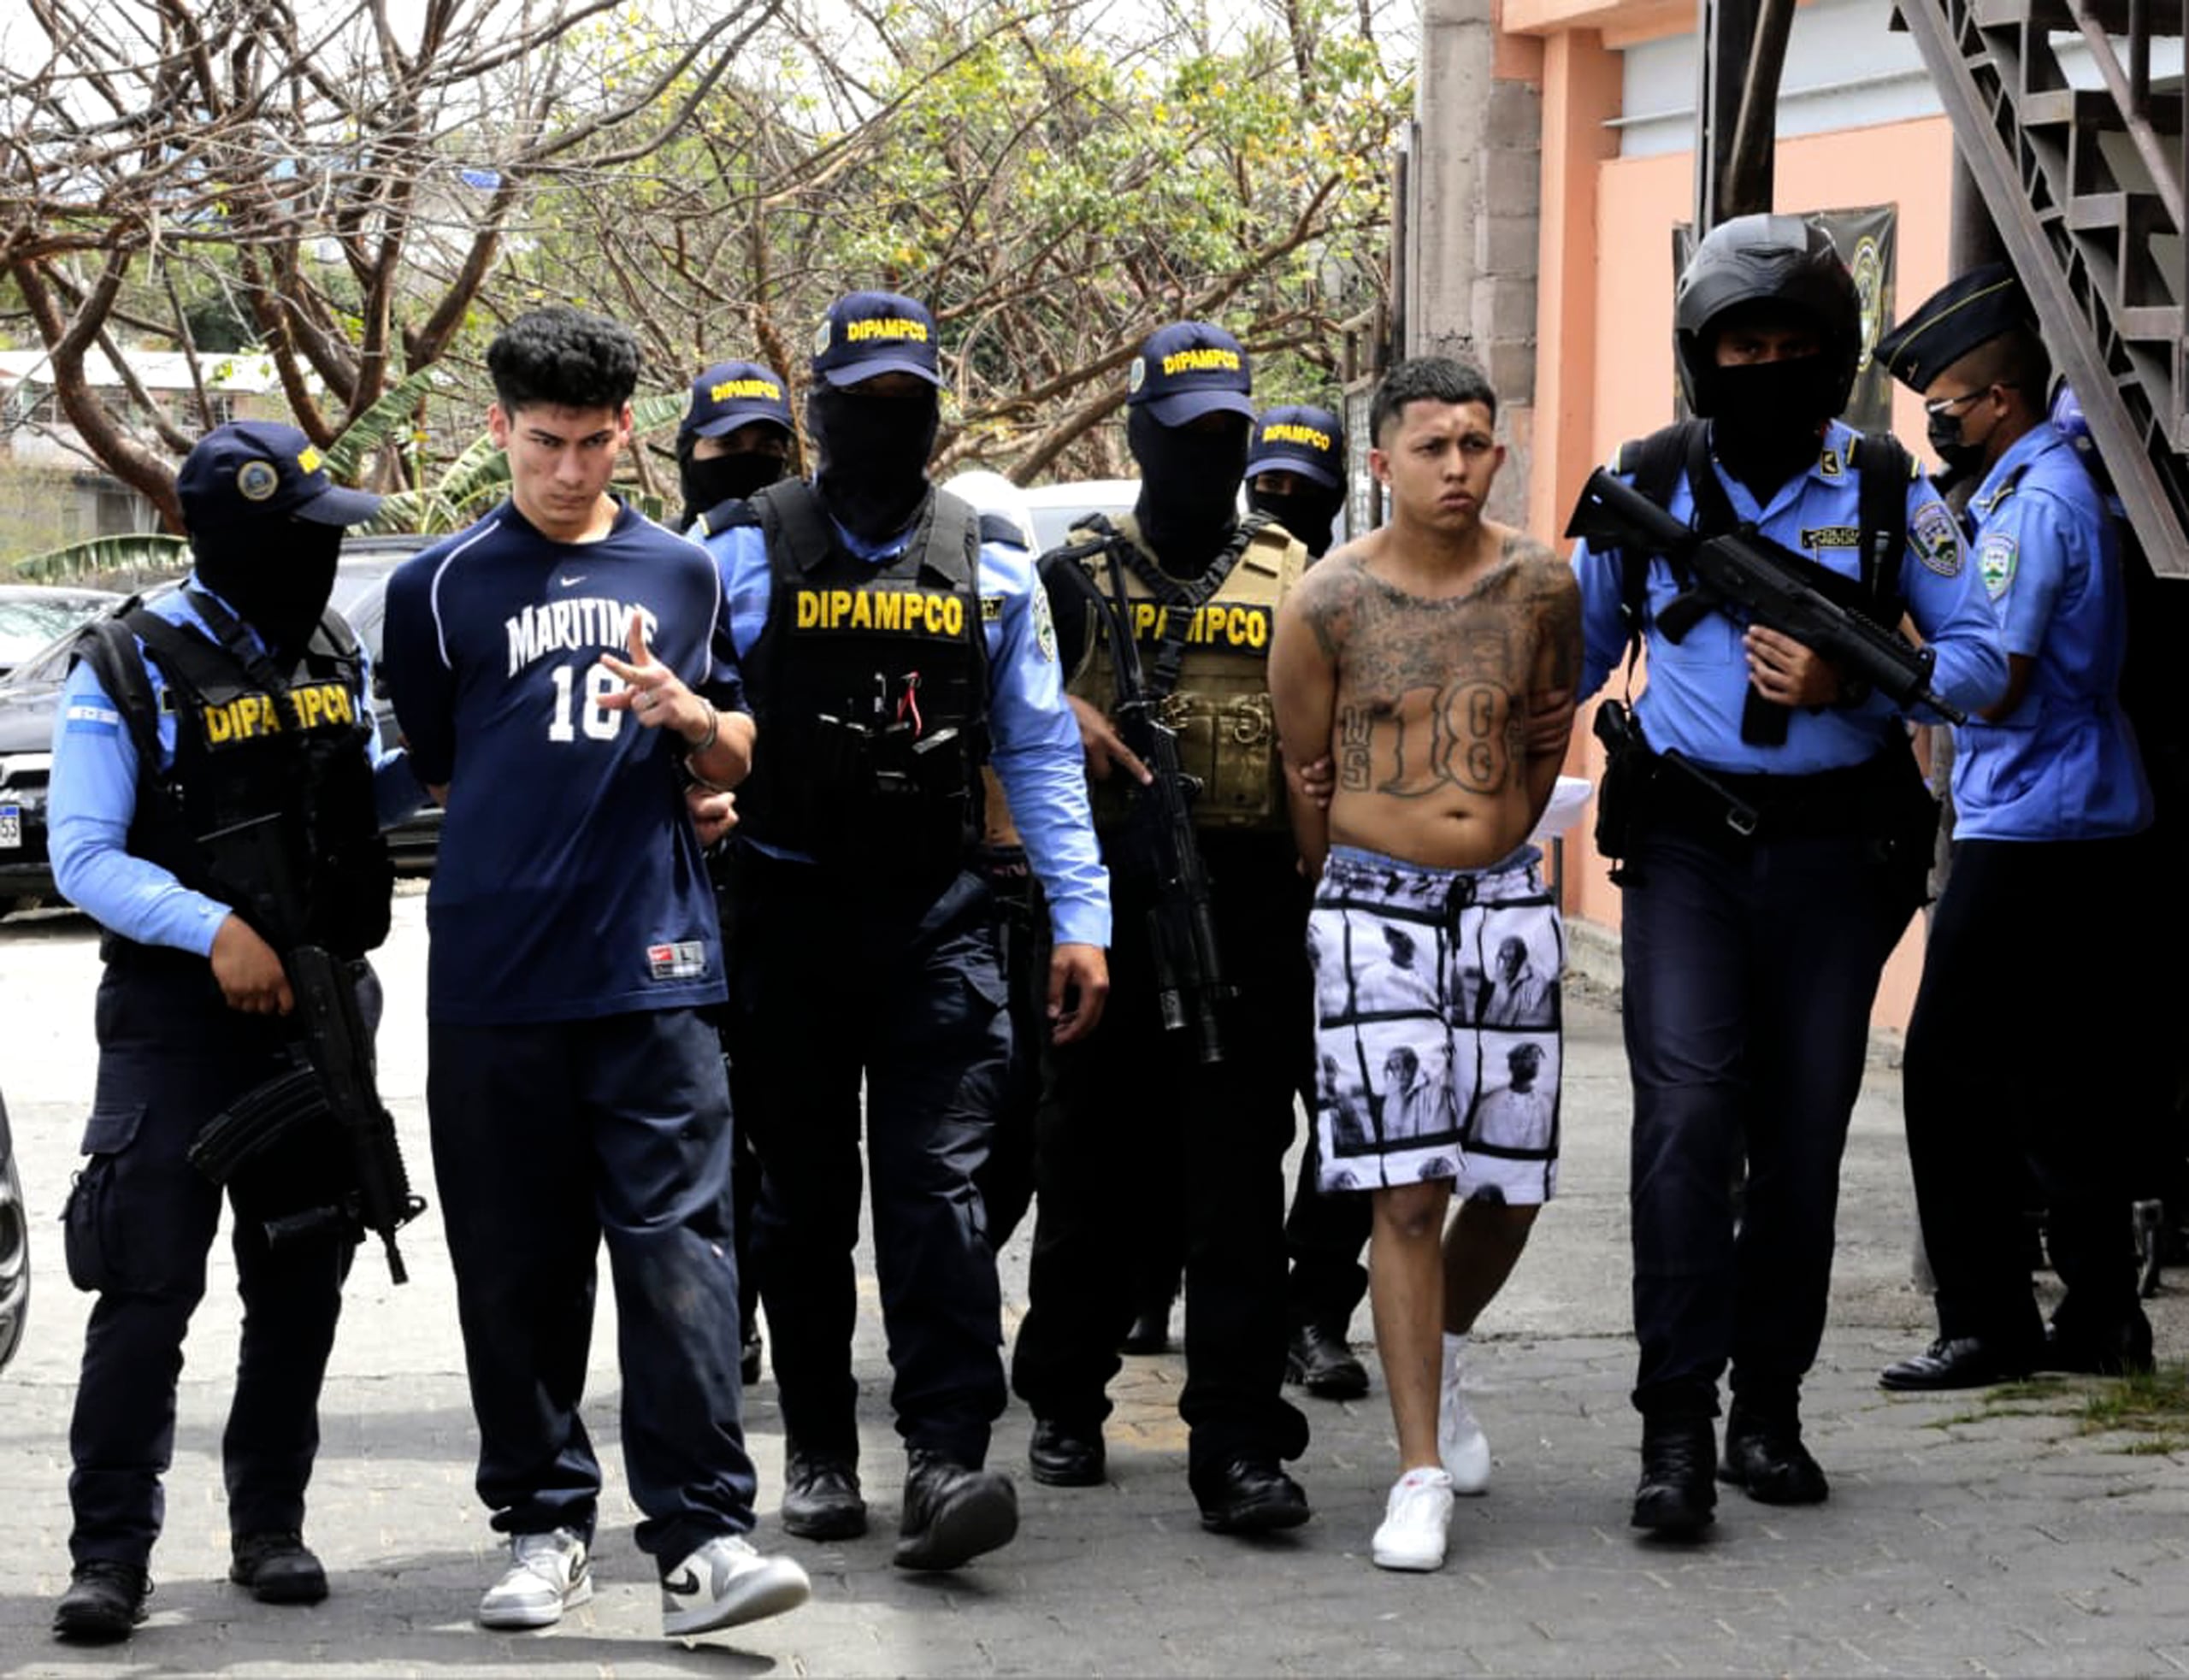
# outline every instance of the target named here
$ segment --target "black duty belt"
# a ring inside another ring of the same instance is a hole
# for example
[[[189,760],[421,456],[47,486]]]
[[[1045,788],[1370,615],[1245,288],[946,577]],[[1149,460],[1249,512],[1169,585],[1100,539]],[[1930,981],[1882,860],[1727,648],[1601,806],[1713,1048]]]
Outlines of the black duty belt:
[[[1736,845],[1762,839],[1869,836],[1881,832],[1880,813],[1889,807],[1892,775],[1905,755],[1890,749],[1864,763],[1803,775],[1720,772],[1672,753],[1658,754],[1646,799],[1647,822],[1690,836]]]

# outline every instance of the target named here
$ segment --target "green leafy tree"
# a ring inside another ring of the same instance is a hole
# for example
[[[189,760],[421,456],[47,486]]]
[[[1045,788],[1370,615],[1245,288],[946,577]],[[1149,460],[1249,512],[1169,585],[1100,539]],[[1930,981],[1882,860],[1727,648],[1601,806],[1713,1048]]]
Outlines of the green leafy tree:
[[[899,0],[856,9],[830,33],[816,15],[787,11],[723,85],[611,200],[565,196],[557,207],[562,233],[512,257],[512,267],[543,289],[569,274],[642,326],[658,363],[684,373],[719,357],[757,353],[799,380],[810,327],[832,294],[877,285],[920,296],[941,320],[950,396],[941,462],[994,465],[1025,481],[1053,470],[1115,471],[1122,457],[1114,420],[1132,347],[1154,325],[1187,315],[1221,319],[1260,356],[1259,387],[1272,401],[1329,392],[1340,352],[1341,327],[1384,297],[1390,143],[1410,104],[1407,42],[1378,39],[1371,14],[1311,0],[1236,10],[1220,35],[1189,10],[985,1]]]

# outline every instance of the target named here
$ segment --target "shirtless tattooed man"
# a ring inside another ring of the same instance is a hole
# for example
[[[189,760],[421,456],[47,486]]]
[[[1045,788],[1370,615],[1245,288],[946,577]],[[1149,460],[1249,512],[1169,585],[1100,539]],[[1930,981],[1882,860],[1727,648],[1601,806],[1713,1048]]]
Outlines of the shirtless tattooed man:
[[[1319,1127],[1324,1188],[1372,1196],[1370,1287],[1376,1334],[1398,1435],[1402,1471],[1373,1542],[1373,1561],[1387,1569],[1432,1570],[1442,1565],[1454,1492],[1482,1491],[1490,1451],[1460,1389],[1460,1356],[1476,1316],[1505,1282],[1555,1181],[1562,928],[1528,837],[1549,800],[1564,752],[1581,651],[1578,594],[1570,569],[1547,547],[1482,512],[1505,452],[1495,438],[1496,396],[1478,372],[1433,357],[1400,363],[1383,380],[1372,407],[1371,471],[1390,491],[1391,521],[1314,566],[1281,605],[1269,663],[1277,724],[1289,764],[1328,760],[1335,783],[1326,804],[1293,776],[1292,814],[1302,856],[1321,872],[1309,933],[1319,969]],[[1420,953],[1410,987],[1391,983],[1394,930]],[[1538,976],[1527,1010],[1494,1005],[1521,965]],[[1463,1205],[1448,1235],[1444,1219],[1456,1188]]]

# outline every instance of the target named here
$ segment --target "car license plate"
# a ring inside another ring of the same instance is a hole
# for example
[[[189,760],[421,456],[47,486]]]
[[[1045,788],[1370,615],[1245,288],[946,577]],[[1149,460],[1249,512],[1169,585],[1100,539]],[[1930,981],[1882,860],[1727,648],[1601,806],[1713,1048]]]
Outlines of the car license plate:
[[[18,805],[0,805],[0,850],[20,849],[22,845],[21,808]]]

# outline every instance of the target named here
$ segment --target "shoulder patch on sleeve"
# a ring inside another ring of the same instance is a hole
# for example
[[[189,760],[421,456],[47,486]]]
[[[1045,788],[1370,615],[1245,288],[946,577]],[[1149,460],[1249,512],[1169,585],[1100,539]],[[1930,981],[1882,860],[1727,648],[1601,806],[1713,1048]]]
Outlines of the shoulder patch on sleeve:
[[[1051,663],[1057,663],[1059,657],[1057,634],[1046,588],[1037,581],[1032,591],[1030,603],[1036,645],[1044,660]]]
[[[1979,571],[1990,598],[1997,601],[2005,594],[2011,585],[2018,563],[2018,544],[2015,536],[2002,532],[1989,533],[1983,538],[1978,554]]]
[[[1951,513],[1941,501],[1926,501],[1917,509],[1909,525],[1909,547],[1921,565],[1941,577],[1950,578],[1959,575],[1964,559],[1960,531]]]
[[[118,734],[121,720],[119,710],[89,701],[80,701],[71,704],[65,710],[64,731],[72,734],[85,734],[111,736]]]

